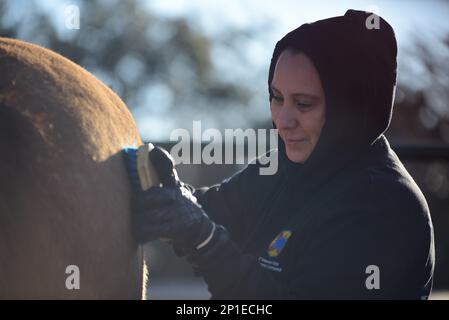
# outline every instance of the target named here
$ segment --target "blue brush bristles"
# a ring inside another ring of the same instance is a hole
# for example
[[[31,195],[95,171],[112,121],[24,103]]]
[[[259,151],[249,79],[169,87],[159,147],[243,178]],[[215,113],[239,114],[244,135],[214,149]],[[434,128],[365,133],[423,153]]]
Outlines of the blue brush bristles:
[[[125,147],[124,149],[123,147],[123,152],[128,172],[133,190],[136,192],[142,191],[138,170],[138,166],[137,168],[138,162],[137,156],[138,148],[136,147]]]

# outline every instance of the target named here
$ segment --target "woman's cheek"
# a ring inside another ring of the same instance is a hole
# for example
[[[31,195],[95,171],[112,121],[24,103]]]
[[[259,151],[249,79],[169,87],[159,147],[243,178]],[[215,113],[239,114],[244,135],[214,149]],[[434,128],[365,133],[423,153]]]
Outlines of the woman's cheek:
[[[277,128],[277,120],[278,110],[277,110],[278,108],[272,104],[270,106],[271,112],[271,116],[272,120],[276,125]]]

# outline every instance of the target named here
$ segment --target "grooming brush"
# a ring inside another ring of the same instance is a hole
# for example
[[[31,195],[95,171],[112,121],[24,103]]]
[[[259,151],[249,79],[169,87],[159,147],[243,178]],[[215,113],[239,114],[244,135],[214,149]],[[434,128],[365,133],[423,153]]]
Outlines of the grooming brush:
[[[166,157],[171,158],[169,154],[161,148],[157,147],[150,143],[139,146],[141,147],[124,147],[123,152],[128,172],[134,192],[140,192],[145,191],[154,186],[163,184],[164,186],[175,187],[177,186],[178,180],[177,176],[174,172],[174,165],[173,161],[160,161],[161,158]],[[166,178],[160,180],[156,172],[162,172],[161,176]],[[170,243],[169,239],[161,238],[162,241]],[[152,156],[154,160],[154,165],[151,159]],[[154,170],[156,165],[158,171]]]
[[[155,170],[151,161],[149,155],[155,147],[150,143],[137,147],[125,147],[123,151],[128,172],[133,190],[137,192],[142,191],[146,191],[151,187],[156,185],[160,185],[160,181]]]

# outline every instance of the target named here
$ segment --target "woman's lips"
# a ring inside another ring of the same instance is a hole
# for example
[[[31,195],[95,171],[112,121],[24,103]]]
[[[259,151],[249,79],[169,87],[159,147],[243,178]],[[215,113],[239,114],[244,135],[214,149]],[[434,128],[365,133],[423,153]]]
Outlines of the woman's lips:
[[[301,143],[306,141],[306,139],[284,139],[284,142],[289,146],[295,146]]]

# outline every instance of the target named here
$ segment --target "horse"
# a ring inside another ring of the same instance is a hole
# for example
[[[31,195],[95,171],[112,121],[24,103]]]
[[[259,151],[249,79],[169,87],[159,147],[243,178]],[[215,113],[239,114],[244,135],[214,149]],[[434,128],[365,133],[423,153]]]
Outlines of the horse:
[[[142,144],[135,122],[127,107],[113,91],[83,68],[51,50],[16,39],[0,38],[0,299],[138,299],[145,295],[145,269],[142,249],[132,237],[130,222],[130,206],[131,188],[121,151],[124,146],[137,146]]]

